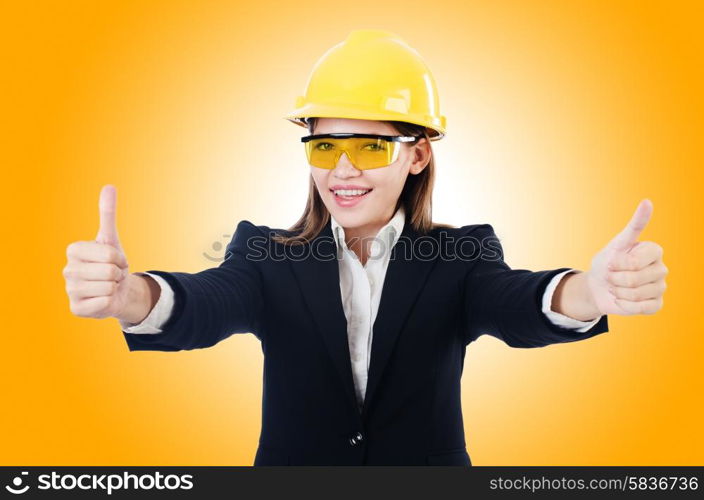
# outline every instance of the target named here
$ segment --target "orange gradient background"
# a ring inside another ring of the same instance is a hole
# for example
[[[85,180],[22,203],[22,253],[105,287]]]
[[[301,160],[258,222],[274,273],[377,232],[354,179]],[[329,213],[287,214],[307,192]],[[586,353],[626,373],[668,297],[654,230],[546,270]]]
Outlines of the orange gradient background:
[[[192,273],[218,265],[203,254],[220,259],[239,220],[288,228],[303,211],[309,170],[299,138],[307,132],[285,120],[318,57],[356,28],[382,28],[398,33],[425,58],[439,85],[441,112],[447,116],[448,136],[433,144],[438,170],[433,219],[454,224],[491,223],[504,244],[506,262],[514,268],[538,270],[565,266],[587,269],[592,256],[626,225],[641,198],[653,200],[654,214],[641,239],[660,243],[669,272],[663,310],[652,316],[609,316],[610,331],[585,341],[533,349],[514,349],[486,335],[468,347],[463,383],[463,403],[468,452],[476,465],[704,465],[702,273],[702,191],[704,91],[704,17],[694,2],[358,1],[343,10],[327,1],[249,2],[35,2],[33,7],[5,5],[0,21],[2,44],[2,214],[4,231],[2,304],[3,346],[0,355],[3,395],[1,465],[252,465],[261,424],[262,350],[254,335],[234,335],[211,349],[175,352],[129,352],[116,319],[94,320],[71,315],[62,272],[69,242],[94,239],[98,229],[98,197],[102,184],[114,184],[118,193],[117,227],[133,272],[154,269]]]

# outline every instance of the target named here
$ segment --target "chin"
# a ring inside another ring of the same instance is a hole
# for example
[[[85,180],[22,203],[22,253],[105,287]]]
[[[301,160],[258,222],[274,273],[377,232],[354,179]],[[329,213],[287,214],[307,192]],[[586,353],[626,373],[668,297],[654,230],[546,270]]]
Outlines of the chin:
[[[371,218],[366,214],[364,210],[340,210],[339,207],[335,207],[335,210],[329,210],[331,214],[340,225],[346,228],[354,228],[363,226],[371,222]]]

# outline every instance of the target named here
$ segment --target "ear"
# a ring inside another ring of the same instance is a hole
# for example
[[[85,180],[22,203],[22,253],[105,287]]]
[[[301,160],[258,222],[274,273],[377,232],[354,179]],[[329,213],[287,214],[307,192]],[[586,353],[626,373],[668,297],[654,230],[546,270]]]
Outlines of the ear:
[[[432,153],[429,142],[426,138],[422,138],[417,143],[413,145],[410,152],[411,156],[411,163],[409,169],[409,174],[416,175],[423,171],[428,164],[430,160]]]

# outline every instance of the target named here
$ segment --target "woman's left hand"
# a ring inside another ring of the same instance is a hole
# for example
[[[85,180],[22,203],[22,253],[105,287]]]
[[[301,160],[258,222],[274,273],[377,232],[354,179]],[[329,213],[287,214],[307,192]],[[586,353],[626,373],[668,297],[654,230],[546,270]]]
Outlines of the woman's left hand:
[[[666,288],[665,279],[668,270],[663,261],[663,248],[653,241],[636,241],[649,220],[653,209],[652,201],[646,199],[641,201],[627,226],[618,234],[592,259],[591,268],[587,273],[586,283],[595,307],[603,314],[633,315],[638,314],[653,314],[663,307],[663,294]]]

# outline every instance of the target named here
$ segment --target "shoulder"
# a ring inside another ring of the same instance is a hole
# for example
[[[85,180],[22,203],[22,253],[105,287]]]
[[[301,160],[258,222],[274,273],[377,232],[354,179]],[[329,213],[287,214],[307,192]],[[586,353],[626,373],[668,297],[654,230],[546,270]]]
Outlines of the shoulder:
[[[242,220],[237,224],[236,231],[251,234],[255,234],[269,237],[275,235],[287,235],[287,236],[295,234],[295,232],[280,228],[275,228],[265,225],[257,225],[248,220]]]
[[[460,237],[480,237],[495,236],[495,232],[493,226],[487,223],[483,223],[481,224],[471,224],[458,227],[454,227],[442,224],[438,224],[432,229],[431,233],[436,236],[443,235],[443,236]]]
[[[259,225],[255,224],[249,220],[242,220],[238,222],[231,240],[226,249],[226,261],[229,257],[229,254],[235,254],[242,255],[248,260],[257,261],[267,260],[268,256],[276,255],[277,250],[274,250],[281,244],[274,240],[273,236],[280,234],[288,235],[293,233],[285,229],[275,228],[265,225]]]
[[[501,243],[495,233],[493,226],[488,223],[479,223],[454,227],[443,225],[443,227],[434,227],[430,236],[437,241],[443,260],[458,261],[475,264],[479,260],[485,258],[494,259],[503,255]]]
[[[250,246],[272,245],[272,244],[277,246],[282,244],[273,239],[274,236],[292,236],[298,232],[280,228],[273,228],[267,225],[258,225],[248,220],[242,220],[237,224],[233,240],[246,245]]]

